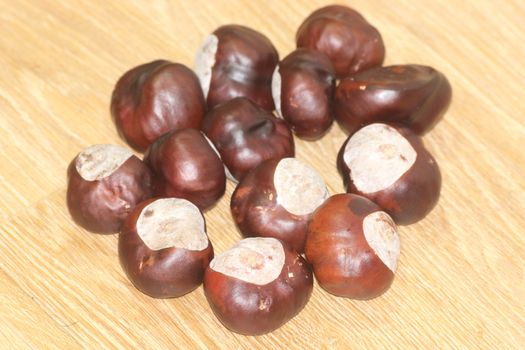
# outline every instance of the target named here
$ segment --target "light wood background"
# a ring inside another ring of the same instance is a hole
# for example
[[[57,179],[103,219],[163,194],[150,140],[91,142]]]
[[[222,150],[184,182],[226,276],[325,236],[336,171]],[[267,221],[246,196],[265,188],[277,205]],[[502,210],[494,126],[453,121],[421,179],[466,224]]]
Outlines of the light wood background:
[[[221,24],[234,23],[246,24],[268,35],[283,57],[294,48],[294,33],[301,21],[325,1],[212,1],[0,0],[0,348],[165,348],[252,349],[256,348],[319,349],[380,348],[500,349],[525,348],[525,96],[524,92],[525,70],[525,2],[517,0],[422,1],[358,0],[349,2],[381,31],[387,48],[387,63],[418,63],[431,65],[447,74],[453,87],[453,103],[444,121],[424,139],[443,172],[443,189],[438,207],[423,222],[401,229],[402,251],[398,273],[390,291],[374,301],[360,302],[330,296],[316,285],[311,300],[303,312],[279,330],[262,337],[245,337],[228,332],[214,317],[207,304],[201,288],[181,299],[153,300],[133,289],[119,266],[116,247],[117,237],[92,235],[74,225],[65,206],[67,164],[82,148],[95,143],[121,143],[110,119],[109,104],[112,87],[121,74],[133,66],[161,57],[191,65],[199,41]],[[333,194],[344,190],[335,167],[335,156],[345,136],[336,125],[321,142],[297,142],[297,157],[307,161],[323,174]],[[234,187],[229,183],[226,196],[206,215],[208,232],[218,254],[240,238],[229,215],[229,198]]]

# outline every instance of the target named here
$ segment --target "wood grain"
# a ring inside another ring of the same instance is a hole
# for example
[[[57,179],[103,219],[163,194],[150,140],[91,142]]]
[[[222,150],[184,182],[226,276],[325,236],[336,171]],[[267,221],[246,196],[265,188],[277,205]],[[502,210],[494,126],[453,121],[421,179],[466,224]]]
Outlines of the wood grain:
[[[401,228],[402,252],[398,274],[390,291],[376,300],[361,302],[332,297],[316,285],[313,297],[303,312],[279,330],[261,337],[238,336],[223,328],[210,311],[201,288],[181,299],[153,300],[133,289],[118,264],[115,236],[96,236],[74,226],[65,206],[66,166],[82,148],[95,143],[121,143],[109,116],[109,99],[115,81],[128,68],[160,57],[191,65],[196,49],[203,37],[223,23],[240,23],[260,30],[272,40],[283,57],[294,48],[294,33],[301,21],[325,1],[186,1],[0,0],[0,248],[0,345],[7,348],[189,348],[228,349],[280,348],[301,349],[395,348],[451,348],[519,349],[525,347],[525,177],[525,96],[522,89],[525,78],[525,33],[522,22],[525,17],[525,2],[516,0],[422,1],[351,1],[352,5],[380,30],[387,46],[387,63],[420,63],[434,66],[448,75],[454,90],[453,103],[443,122],[424,139],[440,165],[444,182],[439,206],[422,222]],[[324,176],[333,194],[344,190],[335,168],[335,156],[345,136],[336,125],[321,142],[297,142],[297,157],[310,163]],[[226,195],[214,209],[206,213],[209,235],[218,254],[240,238],[230,218],[228,200],[234,188],[229,183]]]

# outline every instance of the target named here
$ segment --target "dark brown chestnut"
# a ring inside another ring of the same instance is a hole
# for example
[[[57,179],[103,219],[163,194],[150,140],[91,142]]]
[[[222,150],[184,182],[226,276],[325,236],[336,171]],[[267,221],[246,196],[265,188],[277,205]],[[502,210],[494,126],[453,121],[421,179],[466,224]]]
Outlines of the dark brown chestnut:
[[[336,118],[341,127],[351,134],[363,126],[376,122],[399,123],[407,126],[418,134],[423,134],[432,129],[442,118],[451,100],[451,86],[444,75],[431,67],[419,65],[395,65],[397,66],[379,67],[360,72],[341,80],[336,90],[335,105]]]
[[[305,47],[318,50],[327,55],[333,63],[337,77],[342,78],[350,74],[373,67],[382,65],[385,54],[385,48],[380,34],[377,29],[367,22],[362,15],[349,7],[338,5],[331,5],[319,9],[310,14],[300,26],[296,35],[297,47]]]
[[[434,208],[439,198],[441,183],[441,176],[439,168],[434,158],[425,148],[421,138],[405,127],[376,123],[364,127],[349,137],[340,149],[338,156],[338,168],[343,178],[347,191],[364,196],[376,203],[394,219],[396,223],[404,225],[413,223],[422,219]]]
[[[203,130],[215,146],[219,153],[233,180],[240,180],[249,171],[266,159],[277,159],[294,156],[294,142],[292,134],[286,122],[276,117],[270,112],[263,109],[248,99],[240,97],[227,102],[215,108],[206,115],[203,124]]]
[[[183,129],[170,132],[157,139],[148,149],[143,160],[153,170],[153,187],[154,195],[160,197],[174,197],[187,199],[196,205],[200,210],[204,210],[212,206],[225,192],[226,181],[225,172],[221,159],[212,147],[202,132],[194,129]]]
[[[151,172],[144,163],[129,150],[119,146],[103,144],[91,146],[81,151],[69,165],[68,170],[67,205],[70,213],[75,222],[89,231],[106,234],[118,232],[123,222],[138,203],[152,197],[151,180]]]
[[[157,138],[168,131],[189,128],[200,129],[203,117],[206,111],[206,105],[199,81],[195,73],[184,65],[163,60],[158,60],[135,67],[124,74],[117,83],[113,92],[111,103],[111,113],[120,135],[133,147],[142,152]]]
[[[231,210],[233,219],[244,237],[258,236],[278,238],[300,253],[304,251],[307,224],[314,211],[328,196],[328,191],[324,180],[316,171],[306,164],[294,158],[286,158],[278,160],[269,160],[262,163],[246,175],[237,186],[231,198]]]
[[[154,298],[169,298],[178,297],[192,291],[202,283],[205,270],[213,257],[213,248],[206,234],[205,221],[199,209],[193,204],[185,199],[171,198],[149,199],[139,204],[125,222],[119,235],[118,250],[121,265],[126,274],[135,287],[142,292]]]
[[[332,105],[335,88],[335,75],[332,63],[324,53],[309,49],[302,48],[294,51],[281,61],[274,72],[272,80],[272,92],[277,114],[285,119],[291,126],[292,131],[299,137],[306,139],[319,139],[333,123],[333,110]]]
[[[355,299],[372,299],[384,293],[390,286],[394,278],[400,252],[400,242],[395,223],[392,219],[375,204],[366,198],[351,194],[338,194],[329,198],[316,210],[308,227],[308,231],[305,250],[306,259],[312,264],[315,277],[322,288],[335,295]]]
[[[197,53],[195,63],[195,70],[200,80],[205,97],[210,108],[237,97],[243,96],[248,98],[266,110],[273,111],[274,107],[271,92],[271,82],[272,74],[279,60],[278,54],[274,46],[266,36],[252,29],[238,25],[226,25],[218,28],[209,36],[204,41]]]
[[[303,257],[275,238],[246,238],[222,254],[214,258],[206,270],[204,278],[204,291],[207,299],[214,313],[223,325],[232,331],[246,335],[261,335],[272,331],[282,326],[300,312],[308,302],[313,288],[313,277],[310,267]]]

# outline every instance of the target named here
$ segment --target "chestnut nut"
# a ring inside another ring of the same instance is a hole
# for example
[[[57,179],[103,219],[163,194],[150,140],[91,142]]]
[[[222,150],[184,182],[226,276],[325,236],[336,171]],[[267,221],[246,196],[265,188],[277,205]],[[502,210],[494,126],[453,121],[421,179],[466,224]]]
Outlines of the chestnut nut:
[[[120,135],[134,148],[142,152],[158,137],[169,131],[187,128],[200,129],[206,109],[204,97],[197,77],[194,72],[184,65],[163,60],[158,60],[135,67],[124,74],[117,83],[113,92],[111,103],[111,113]]]
[[[321,137],[331,125],[333,120],[332,102],[336,83],[333,65],[326,55],[314,50],[302,48],[296,50],[283,59],[275,69],[272,80],[272,92],[277,114],[286,120],[291,126],[292,131],[299,137],[307,139],[316,139]]]
[[[233,180],[241,180],[244,175],[263,161],[269,159],[277,159],[294,156],[294,142],[292,134],[286,122],[281,119],[275,117],[272,113],[265,110],[246,98],[239,97],[224,103],[211,111],[206,115],[203,124],[203,130],[215,146]]]
[[[226,102],[236,97],[244,96],[268,111],[273,111],[274,107],[271,92],[271,82],[272,74],[279,60],[277,51],[268,38],[255,30],[239,25],[224,25],[215,30],[211,35],[206,38],[197,52],[195,63],[195,70],[200,81],[208,106],[212,108],[219,104]]]
[[[296,35],[297,47],[305,47],[317,50],[327,55],[333,63],[336,74],[339,79],[356,72],[381,65],[385,55],[385,48],[380,34],[377,29],[367,22],[362,15],[349,7],[338,5],[331,5],[319,9],[310,14],[300,26]]]
[[[316,278],[321,287],[334,295],[356,299],[372,299],[382,294],[390,287],[396,271],[400,250],[400,241],[395,224],[390,217],[375,204],[366,198],[351,194],[338,194],[327,199],[315,212],[309,225],[305,249],[305,256],[311,264]]]
[[[207,237],[204,218],[198,208],[187,200],[175,198],[163,198],[161,199],[151,199],[141,203],[126,220],[119,237],[118,249],[121,265],[129,279],[138,290],[152,297],[159,298],[169,298],[182,296],[198,287],[202,282],[205,270],[213,257],[213,248]]]
[[[226,181],[224,168],[220,158],[201,131],[193,129],[184,129],[170,132],[157,139],[148,149],[143,160],[153,171],[153,187],[154,195],[160,197],[174,197],[188,199],[202,210],[209,208],[218,201],[225,191]]]
[[[405,127],[376,123],[364,127],[349,137],[341,148],[338,157],[338,168],[348,192],[361,195],[375,202],[394,219],[396,223],[404,225],[413,223],[422,219],[431,211],[438,201],[441,187],[441,176],[438,165],[430,153],[425,149],[421,138]]]
[[[225,252],[215,257],[206,270],[204,278],[204,291],[209,304],[215,314],[222,324],[232,331],[246,335],[258,335],[270,332],[278,328],[290,320],[302,310],[309,300],[313,287],[313,278],[311,269],[303,257],[277,239],[256,237],[244,239]]]
[[[314,211],[328,196],[328,191],[324,180],[316,171],[306,164],[294,158],[267,160],[246,175],[237,186],[231,198],[231,210],[233,219],[244,237],[258,236],[278,238],[300,253],[304,251],[307,224]]]
[[[152,197],[151,180],[151,172],[145,164],[129,150],[119,146],[104,144],[99,144],[88,147],[81,151],[69,165],[68,170],[67,205],[70,213],[75,222],[84,228],[92,232],[105,234],[118,232],[123,222],[138,203]]]
[[[343,129],[352,134],[362,126],[377,122],[400,123],[408,127],[418,134],[423,134],[432,129],[442,118],[451,100],[451,86],[444,75],[431,67],[412,64],[373,68],[350,76],[342,80],[337,87],[334,104],[336,119]]]

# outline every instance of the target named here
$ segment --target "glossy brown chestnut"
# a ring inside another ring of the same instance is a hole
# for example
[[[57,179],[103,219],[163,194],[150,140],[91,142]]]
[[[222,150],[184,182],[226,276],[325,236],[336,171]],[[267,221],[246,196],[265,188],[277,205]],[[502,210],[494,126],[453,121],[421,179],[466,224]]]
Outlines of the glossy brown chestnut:
[[[158,60],[138,66],[125,73],[118,81],[113,92],[111,103],[111,113],[120,135],[133,147],[142,152],[157,138],[168,131],[189,128],[200,129],[203,117],[206,111],[206,105],[199,81],[195,73],[184,65],[162,60]]]
[[[175,198],[149,199],[139,204],[125,222],[119,236],[118,249],[121,266],[130,280],[137,289],[153,298],[167,298],[178,297],[192,291],[202,283],[205,270],[213,257],[213,248],[207,237],[204,218],[198,208],[187,200]]]
[[[309,225],[305,251],[306,258],[312,265],[315,277],[320,285],[328,292],[336,295],[356,299],[372,299],[384,293],[390,286],[394,278],[400,251],[400,242],[395,224],[392,219],[375,204],[366,198],[351,194],[339,194],[329,198],[316,210]]]
[[[313,277],[310,267],[303,257],[275,238],[248,238],[241,241],[227,251],[215,258],[206,270],[204,280],[204,291],[207,299],[214,313],[224,326],[235,332],[247,335],[258,335],[270,332],[285,324],[302,310],[309,300],[313,287]]]
[[[271,82],[272,74],[279,60],[278,54],[274,46],[266,36],[252,29],[238,25],[226,25],[218,28],[209,36],[204,41],[197,53],[195,63],[195,70],[200,80],[209,107],[211,108],[219,104],[241,96],[247,97],[266,110],[273,111],[274,105],[271,93]]]
[[[271,113],[265,110],[246,98],[236,98],[215,108],[206,115],[203,124],[203,130],[216,147],[225,165],[235,180],[240,180],[250,170],[266,159],[277,159],[294,156],[294,142],[292,134],[286,122],[276,117]]]
[[[354,10],[345,6],[337,5],[331,5],[316,10],[302,23],[297,32],[296,37],[297,47],[305,47],[318,50],[327,55],[333,63],[337,77],[342,78],[350,74],[373,67],[382,65],[385,54],[385,48],[380,33],[370,24],[365,20],[363,16]]]
[[[69,165],[68,170],[67,206],[72,217],[77,224],[92,232],[108,234],[118,232],[125,219],[138,203],[152,197],[151,180],[151,172],[143,162],[130,151],[122,147],[111,145],[93,145],[81,151]]]
[[[231,198],[231,210],[233,219],[244,237],[258,236],[278,238],[300,253],[304,251],[307,224],[314,211],[328,196],[328,192],[325,182],[316,171],[306,164],[294,158],[285,158],[278,160],[269,160],[262,163],[246,175],[237,186]]]
[[[423,134],[432,129],[442,118],[451,100],[451,87],[445,76],[431,67],[418,65],[395,65],[397,66],[379,67],[357,73],[342,80],[336,89],[335,106],[336,118],[341,127],[351,134],[363,126],[377,122],[383,122],[400,123],[407,126],[418,134]]]
[[[182,129],[165,134],[155,141],[148,149],[143,160],[153,170],[153,185],[154,195],[160,197],[174,197],[187,199],[196,205],[201,211],[210,207],[224,194],[226,178],[224,168],[221,160],[202,132],[194,129]]]
[[[277,114],[285,119],[291,126],[292,131],[299,137],[307,139],[319,139],[333,123],[333,110],[332,105],[335,88],[335,75],[331,61],[323,53],[310,49],[300,48],[291,53],[281,61],[274,72],[272,80],[272,92]]]
[[[405,127],[376,123],[364,127],[349,137],[340,149],[338,156],[338,168],[348,192],[364,196],[376,203],[394,219],[396,223],[404,225],[413,223],[422,219],[434,208],[439,198],[441,183],[441,176],[439,168],[434,158],[425,148],[421,138]]]

